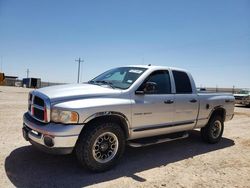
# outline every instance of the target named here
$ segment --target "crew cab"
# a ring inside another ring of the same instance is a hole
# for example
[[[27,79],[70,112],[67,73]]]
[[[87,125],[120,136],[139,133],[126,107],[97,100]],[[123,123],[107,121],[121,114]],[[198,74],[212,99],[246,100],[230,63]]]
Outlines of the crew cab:
[[[201,138],[205,141],[212,144],[219,142],[222,136],[224,127],[224,122],[232,119],[234,114],[234,106],[235,100],[233,94],[203,93],[198,93],[192,77],[190,73],[182,69],[159,66],[150,66],[135,65],[115,68],[107,71],[86,83],[78,84],[70,84],[43,88],[35,90],[29,93],[28,102],[28,110],[23,117],[23,127],[22,129],[24,138],[37,148],[47,152],[59,154],[66,154],[75,153],[79,162],[84,166],[93,171],[104,171],[109,169],[115,165],[123,155],[126,144],[135,147],[141,147],[173,140],[185,138],[188,136],[188,131],[195,129],[201,129]]]

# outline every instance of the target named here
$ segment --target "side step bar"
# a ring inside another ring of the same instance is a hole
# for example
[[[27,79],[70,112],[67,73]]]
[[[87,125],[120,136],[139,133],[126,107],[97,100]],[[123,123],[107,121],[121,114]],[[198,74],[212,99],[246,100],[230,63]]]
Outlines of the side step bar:
[[[189,136],[188,132],[179,132],[177,133],[173,133],[165,135],[158,136],[145,138],[137,139],[128,141],[128,145],[132,147],[142,147],[157,144],[172,141],[187,138]]]

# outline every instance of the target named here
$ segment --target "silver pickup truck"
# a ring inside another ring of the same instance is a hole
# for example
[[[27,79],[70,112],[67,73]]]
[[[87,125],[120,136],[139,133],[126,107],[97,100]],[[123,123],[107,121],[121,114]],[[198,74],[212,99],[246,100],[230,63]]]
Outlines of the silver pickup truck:
[[[250,90],[244,89],[246,90],[241,90],[241,91],[235,94],[234,95],[235,99],[235,103],[237,104],[241,104],[247,106],[249,106],[250,108]]]
[[[203,140],[209,143],[215,143],[219,142],[222,136],[224,127],[224,122],[232,119],[234,114],[234,106],[235,100],[232,94],[204,93],[197,93],[196,87],[191,74],[184,70],[166,67],[147,65],[149,66],[130,66],[115,68],[107,71],[86,83],[55,86],[38,89],[29,93],[28,100],[28,110],[23,117],[23,135],[26,140],[39,149],[47,152],[61,154],[67,154],[75,152],[80,163],[93,171],[104,171],[109,169],[114,166],[123,154],[126,144],[135,147],[139,147],[188,137],[188,130],[201,129],[201,136]]]

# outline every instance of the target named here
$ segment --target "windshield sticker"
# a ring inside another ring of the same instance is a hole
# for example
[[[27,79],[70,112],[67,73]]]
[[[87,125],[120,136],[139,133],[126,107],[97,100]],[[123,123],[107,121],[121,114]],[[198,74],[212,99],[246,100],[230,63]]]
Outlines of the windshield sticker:
[[[134,81],[130,80],[127,80],[127,83],[132,83]]]
[[[128,71],[131,73],[141,74],[143,71],[142,70],[132,69]]]

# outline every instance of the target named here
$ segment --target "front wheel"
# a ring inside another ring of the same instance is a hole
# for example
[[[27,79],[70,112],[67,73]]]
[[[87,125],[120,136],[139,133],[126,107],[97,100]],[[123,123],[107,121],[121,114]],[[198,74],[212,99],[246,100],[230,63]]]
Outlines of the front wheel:
[[[102,123],[96,122],[95,124],[91,124],[88,129],[84,130],[83,134],[81,134],[76,146],[76,155],[80,163],[85,166],[92,171],[98,172],[105,171],[109,169],[115,165],[119,160],[124,152],[125,144],[125,137],[123,131],[119,125],[115,123]]]
[[[221,117],[219,116],[213,116],[209,121],[207,125],[203,128],[201,128],[201,136],[204,141],[212,144],[217,143],[221,140],[224,128],[224,123]]]

